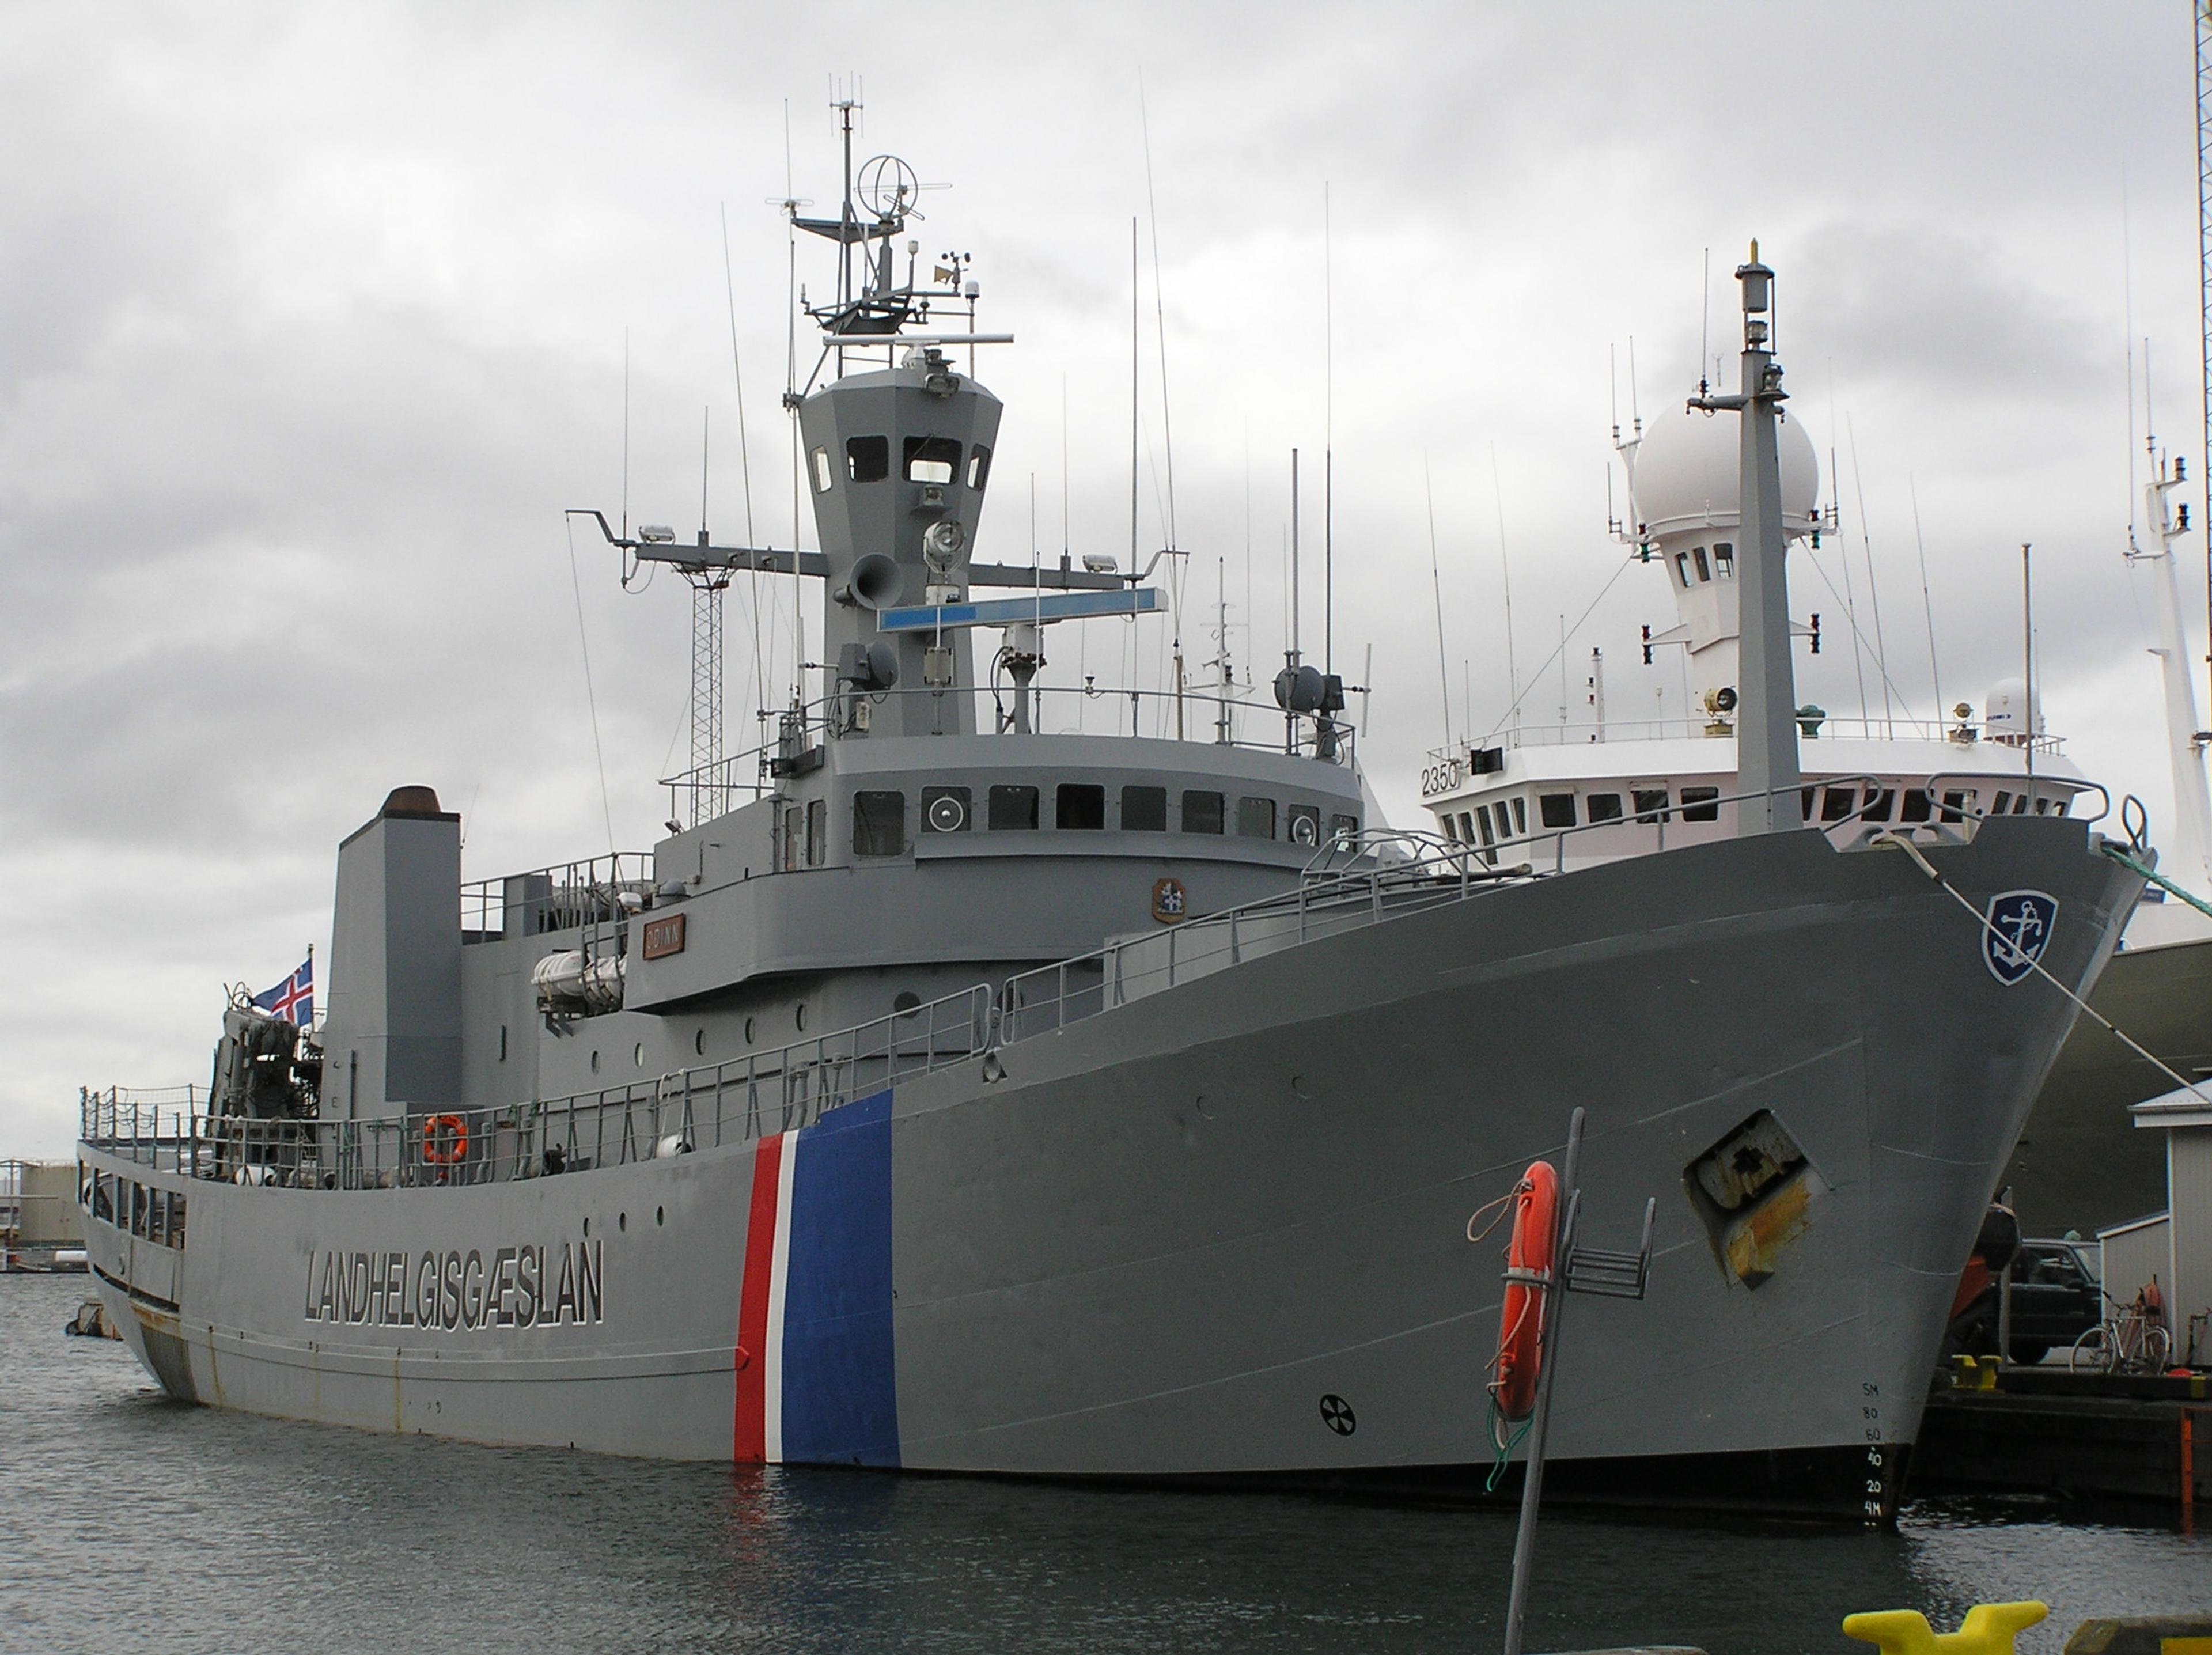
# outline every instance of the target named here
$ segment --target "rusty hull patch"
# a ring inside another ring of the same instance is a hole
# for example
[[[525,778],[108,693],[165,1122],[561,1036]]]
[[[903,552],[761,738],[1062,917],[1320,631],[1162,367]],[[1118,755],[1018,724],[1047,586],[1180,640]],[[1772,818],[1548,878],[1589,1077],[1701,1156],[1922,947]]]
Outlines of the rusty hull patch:
[[[189,1350],[178,1319],[134,1300],[131,1305],[139,1322],[148,1364],[165,1392],[179,1402],[196,1402],[199,1400],[191,1374]]]

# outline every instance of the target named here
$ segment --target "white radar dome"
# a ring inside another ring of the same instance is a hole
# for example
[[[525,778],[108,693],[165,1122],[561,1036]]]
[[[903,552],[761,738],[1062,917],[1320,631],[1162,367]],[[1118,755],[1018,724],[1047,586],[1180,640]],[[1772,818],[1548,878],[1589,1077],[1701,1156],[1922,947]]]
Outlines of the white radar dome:
[[[2032,722],[2029,717],[2029,699],[2024,680],[2017,676],[1999,680],[1987,693],[1984,704],[1984,730],[1989,739],[2021,745],[2029,733],[2043,734],[2044,726],[2039,694],[2033,700]]]
[[[1661,414],[1648,423],[1629,462],[1636,520],[1652,538],[1739,525],[1741,415],[1686,411]],[[1812,441],[1800,421],[1785,417],[1777,428],[1785,532],[1796,535],[1810,532],[1820,485],[1819,463]]]

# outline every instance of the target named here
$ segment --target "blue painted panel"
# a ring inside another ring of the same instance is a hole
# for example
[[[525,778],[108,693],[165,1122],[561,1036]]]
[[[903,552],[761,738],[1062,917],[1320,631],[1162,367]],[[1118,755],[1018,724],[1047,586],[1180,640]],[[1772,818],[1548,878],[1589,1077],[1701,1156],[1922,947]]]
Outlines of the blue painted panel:
[[[1034,619],[1045,622],[1105,616],[1159,612],[1162,607],[1158,588],[1140,587],[1133,589],[1059,593],[945,605],[886,608],[878,614],[878,629],[884,632],[932,631],[980,625],[1001,625]]]
[[[786,1463],[900,1465],[892,1312],[892,1268],[890,1091],[847,1104],[799,1134],[793,1178],[785,1295],[782,1360],[782,1452]]]

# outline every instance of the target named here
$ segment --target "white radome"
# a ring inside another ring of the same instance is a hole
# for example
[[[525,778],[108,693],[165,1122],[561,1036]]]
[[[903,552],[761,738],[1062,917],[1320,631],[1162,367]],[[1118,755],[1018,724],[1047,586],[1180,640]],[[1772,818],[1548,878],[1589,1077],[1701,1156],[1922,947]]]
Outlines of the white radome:
[[[1649,422],[1629,461],[1637,522],[1655,539],[1709,527],[1734,527],[1739,523],[1740,416],[1685,411],[1660,414]],[[1793,534],[1810,531],[1820,485],[1820,467],[1812,441],[1800,421],[1786,417],[1777,428],[1785,528]]]

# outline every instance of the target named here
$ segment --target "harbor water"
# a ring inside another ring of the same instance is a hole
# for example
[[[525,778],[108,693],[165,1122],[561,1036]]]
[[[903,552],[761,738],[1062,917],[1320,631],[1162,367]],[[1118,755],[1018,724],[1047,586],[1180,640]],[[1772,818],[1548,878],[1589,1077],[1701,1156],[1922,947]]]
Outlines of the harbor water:
[[[603,1652],[714,1649],[781,1651],[1494,1651],[1499,1645],[1514,1525],[1504,1514],[1290,1495],[1124,1490],[969,1479],[642,1463],[550,1450],[508,1451],[301,1425],[175,1404],[162,1397],[119,1343],[63,1336],[84,1277],[0,1278],[0,1495],[9,1531],[0,1581],[0,1646],[9,1650]],[[1720,1655],[1853,1650],[1837,1624],[1855,1609],[1917,1607],[1944,1628],[1977,1600],[2043,1597],[2054,1612],[2021,1646],[2054,1655],[2074,1623],[2089,1615],[2212,1609],[2212,1539],[2155,1520],[2086,1522],[2030,1504],[1911,1509],[1896,1532],[1631,1523],[1554,1513],[1546,1518],[1528,1642],[1533,1651],[1692,1643]]]

